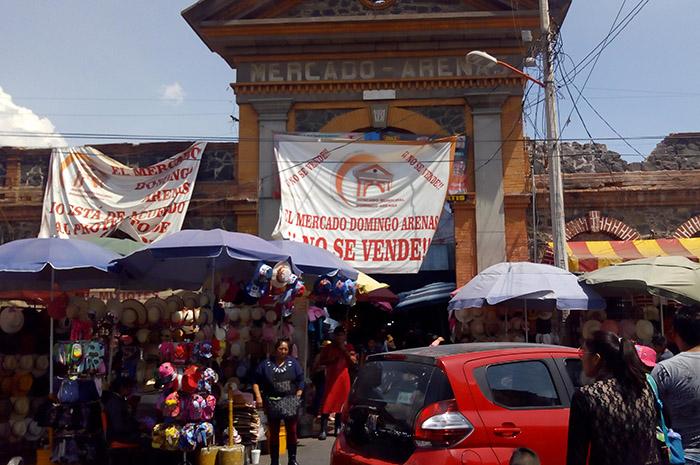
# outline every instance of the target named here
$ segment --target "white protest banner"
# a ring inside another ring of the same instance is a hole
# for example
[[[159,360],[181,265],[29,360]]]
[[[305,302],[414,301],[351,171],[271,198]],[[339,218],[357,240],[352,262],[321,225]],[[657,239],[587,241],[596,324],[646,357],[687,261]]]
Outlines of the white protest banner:
[[[286,134],[275,136],[275,152],[280,176],[281,194],[280,216],[273,236],[312,244],[331,251],[361,271],[381,273],[417,273],[427,252],[438,224],[448,186],[456,139],[448,138],[437,141],[370,141],[347,139],[332,139]]]
[[[52,151],[50,169],[43,205],[42,222],[39,237],[107,236],[118,229],[140,242],[149,243],[166,235],[180,230],[188,208],[206,142],[197,142],[184,151],[151,166],[131,168],[90,147],[57,148]]]

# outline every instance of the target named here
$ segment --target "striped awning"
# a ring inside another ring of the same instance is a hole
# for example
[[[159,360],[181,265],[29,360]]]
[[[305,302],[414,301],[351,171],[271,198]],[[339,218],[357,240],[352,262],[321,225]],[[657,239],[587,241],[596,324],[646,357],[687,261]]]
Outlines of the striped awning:
[[[683,256],[695,261],[700,261],[700,238],[681,238],[673,239],[634,240],[630,241],[583,241],[579,242],[573,241],[567,242],[567,247],[569,270],[573,272],[587,272],[616,263],[642,258],[660,256]],[[552,244],[550,243],[543,259],[543,263],[554,263],[553,257]]]

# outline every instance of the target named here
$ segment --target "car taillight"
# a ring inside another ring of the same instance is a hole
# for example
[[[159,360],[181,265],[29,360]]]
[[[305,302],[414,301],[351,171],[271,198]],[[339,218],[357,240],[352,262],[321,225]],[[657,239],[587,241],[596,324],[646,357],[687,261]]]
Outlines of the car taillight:
[[[435,403],[427,406],[419,412],[416,418],[414,433],[414,441],[417,447],[426,448],[434,447],[443,448],[450,447],[455,445],[467,437],[474,429],[473,425],[459,412],[456,401],[453,399]]]

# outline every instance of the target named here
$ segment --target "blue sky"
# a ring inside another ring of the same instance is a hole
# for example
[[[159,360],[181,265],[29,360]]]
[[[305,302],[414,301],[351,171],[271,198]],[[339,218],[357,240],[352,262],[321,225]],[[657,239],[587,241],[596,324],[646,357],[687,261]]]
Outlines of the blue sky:
[[[72,0],[11,0],[3,2],[2,37],[6,39],[0,47],[0,88],[0,132],[22,125],[32,131],[47,131],[53,126],[60,133],[146,134],[164,136],[232,136],[237,130],[229,115],[235,113],[234,96],[228,84],[236,77],[222,59],[208,50],[179,14],[195,0],[129,0],[92,2]],[[670,132],[700,131],[700,62],[691,51],[697,48],[700,13],[696,0],[651,1],[603,53],[583,94],[614,129],[626,137],[659,136]],[[563,50],[577,63],[606,35],[623,0],[574,0],[563,29]],[[578,107],[593,138],[617,137],[581,99]],[[563,138],[588,138],[575,112],[563,132]],[[41,139],[10,139],[0,134],[0,145],[35,145],[47,143]],[[642,154],[648,154],[659,140],[629,140]],[[562,87],[560,107],[563,124],[571,108],[569,94]],[[620,141],[605,141],[609,147],[627,155],[635,151]],[[97,142],[94,138],[65,140],[71,144]],[[580,87],[586,78],[587,69],[573,81]],[[639,0],[626,0],[625,12],[629,11]],[[51,121],[41,120],[27,111]],[[571,69],[571,60],[564,63]]]

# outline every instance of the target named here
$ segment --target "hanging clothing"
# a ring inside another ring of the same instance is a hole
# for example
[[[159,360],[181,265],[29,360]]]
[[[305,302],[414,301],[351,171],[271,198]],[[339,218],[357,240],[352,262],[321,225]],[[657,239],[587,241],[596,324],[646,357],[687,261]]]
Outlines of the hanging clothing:
[[[349,397],[351,386],[351,382],[349,369],[353,363],[349,356],[348,352],[355,349],[350,344],[346,344],[345,351],[334,342],[322,349],[320,359],[320,364],[325,366],[325,381],[324,398],[321,409],[321,414],[333,414],[341,411],[342,406]]]

